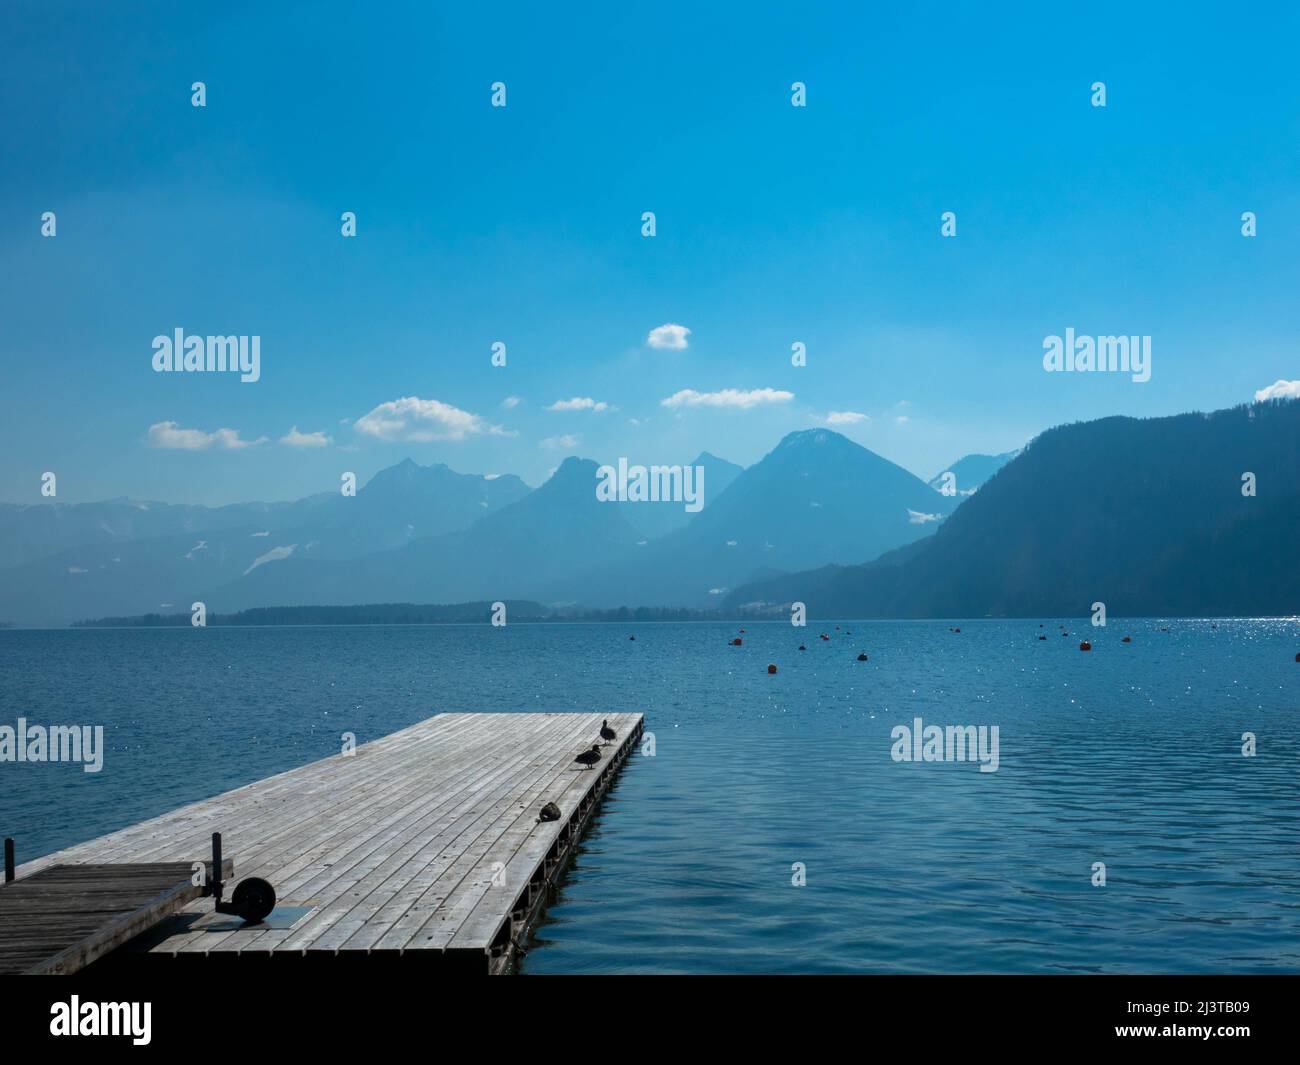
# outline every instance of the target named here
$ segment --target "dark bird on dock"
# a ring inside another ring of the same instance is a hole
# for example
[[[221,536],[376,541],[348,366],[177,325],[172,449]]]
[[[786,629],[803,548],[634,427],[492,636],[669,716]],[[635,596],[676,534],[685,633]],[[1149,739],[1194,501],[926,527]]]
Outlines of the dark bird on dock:
[[[616,731],[608,726],[608,719],[602,721],[602,726],[600,730],[600,737],[607,743],[617,739]]]
[[[540,813],[537,819],[538,822],[548,822],[560,820],[561,815],[561,811],[557,804],[553,802],[548,802],[541,808]]]
[[[591,768],[600,761],[601,753],[599,745],[593,744],[590,750],[583,751],[574,759],[575,763],[580,763],[586,768]]]

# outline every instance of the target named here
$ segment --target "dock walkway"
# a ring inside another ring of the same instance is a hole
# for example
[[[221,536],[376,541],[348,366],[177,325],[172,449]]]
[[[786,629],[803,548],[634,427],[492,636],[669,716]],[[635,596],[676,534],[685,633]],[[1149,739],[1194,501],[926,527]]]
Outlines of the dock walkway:
[[[641,713],[443,713],[356,749],[253,783],[18,867],[20,878],[54,865],[187,862],[210,851],[210,834],[221,831],[226,852],[235,859],[235,881],[251,875],[269,880],[278,895],[277,914],[304,908],[290,927],[244,926],[211,913],[211,900],[196,900],[127,947],[134,957],[185,959],[310,958],[381,955],[492,973],[507,970],[599,799],[631,752],[644,724]],[[605,717],[618,734],[590,771],[574,765],[573,758],[596,742]],[[539,823],[539,810],[549,801],[559,805],[559,820]]]

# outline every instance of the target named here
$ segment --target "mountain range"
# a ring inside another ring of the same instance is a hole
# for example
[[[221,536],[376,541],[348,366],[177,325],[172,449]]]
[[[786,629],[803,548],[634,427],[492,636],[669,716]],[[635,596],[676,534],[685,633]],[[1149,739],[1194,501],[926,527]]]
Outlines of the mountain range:
[[[1272,401],[1223,411],[1152,419],[1108,418],[1049,429],[1017,453],[966,456],[946,468],[957,478],[957,495],[941,495],[942,476],[928,483],[828,428],[791,433],[747,470],[705,452],[694,463],[705,468],[703,510],[691,514],[681,502],[601,502],[596,461],[570,457],[536,490],[511,475],[477,476],[406,460],[377,473],[353,498],[326,492],[288,503],[204,507],[115,500],[90,504],[0,505],[0,620],[22,624],[65,624],[79,619],[186,611],[194,600],[221,614],[267,607],[532,600],[552,610],[668,607],[780,613],[799,600],[813,617],[1078,616],[1100,600],[1115,614],[1293,614],[1300,605],[1300,576],[1289,555],[1300,520],[1300,402]],[[1246,474],[1253,475],[1255,494],[1242,494]]]
[[[185,610],[196,600],[221,613],[270,606],[412,602],[445,603],[528,597],[559,606],[617,607],[625,605],[715,607],[732,586],[763,576],[833,562],[850,564],[925,535],[956,505],[916,477],[834,432],[814,430],[791,434],[748,471],[705,451],[693,464],[704,469],[704,507],[693,514],[680,502],[601,502],[595,494],[597,463],[570,457],[535,491],[513,476],[489,477],[456,473],[443,464],[423,467],[408,459],[379,472],[352,498],[329,492],[282,504],[252,503],[213,508],[116,500],[92,504],[0,504],[0,619],[27,624],[62,624],[79,619]]]

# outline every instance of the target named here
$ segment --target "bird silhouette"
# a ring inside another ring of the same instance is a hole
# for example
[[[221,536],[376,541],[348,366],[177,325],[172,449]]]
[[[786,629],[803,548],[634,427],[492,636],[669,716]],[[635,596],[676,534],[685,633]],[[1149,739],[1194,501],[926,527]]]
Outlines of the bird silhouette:
[[[602,726],[600,730],[600,737],[607,743],[617,739],[617,734],[615,730],[609,727],[607,719],[602,722]]]
[[[599,745],[593,745],[590,750],[584,751],[574,758],[575,763],[580,763],[586,768],[591,768],[600,761],[601,753]]]

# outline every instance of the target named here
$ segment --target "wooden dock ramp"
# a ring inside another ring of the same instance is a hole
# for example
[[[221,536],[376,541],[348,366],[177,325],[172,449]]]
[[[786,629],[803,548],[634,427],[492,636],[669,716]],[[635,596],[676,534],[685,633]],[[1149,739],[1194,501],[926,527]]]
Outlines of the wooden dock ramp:
[[[19,877],[53,866],[190,861],[210,850],[211,833],[222,832],[226,850],[237,857],[237,877],[261,876],[274,886],[279,902],[267,924],[244,927],[212,911],[211,900],[196,900],[100,964],[156,964],[161,959],[244,964],[254,959],[332,960],[381,956],[403,962],[490,973],[507,971],[602,795],[634,748],[644,723],[640,713],[447,713],[355,749],[257,782],[20,866]],[[574,757],[597,742],[605,718],[617,734],[592,770],[574,764]],[[540,809],[550,801],[560,808],[558,821],[538,821]],[[275,926],[282,912],[294,917],[288,928]]]
[[[65,975],[82,970],[201,896],[203,888],[192,883],[196,863],[53,865],[6,885],[0,892],[0,974]],[[234,872],[231,861],[221,863],[226,877]],[[207,877],[211,877],[212,863],[204,860]]]

